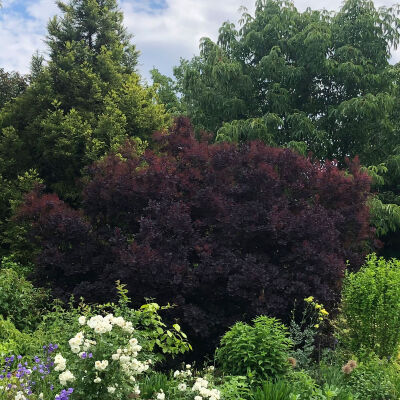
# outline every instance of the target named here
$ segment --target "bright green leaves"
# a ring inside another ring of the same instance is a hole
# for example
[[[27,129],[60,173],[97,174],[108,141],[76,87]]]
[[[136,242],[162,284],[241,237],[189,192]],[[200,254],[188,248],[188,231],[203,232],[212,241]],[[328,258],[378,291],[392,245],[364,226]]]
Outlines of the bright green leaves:
[[[397,356],[400,342],[400,262],[394,259],[389,261],[372,255],[368,258],[366,263],[359,272],[347,274],[344,284],[342,310],[347,330],[343,334],[343,340],[347,341],[350,349],[356,353],[363,349],[368,352],[374,351],[380,358]]]
[[[269,130],[260,126],[265,115],[274,115],[282,120],[278,137],[274,137],[273,142],[285,146],[290,142],[303,142],[319,159],[336,158],[343,164],[346,157],[360,156],[362,162],[368,165],[382,163],[392,151],[393,139],[397,140],[392,119],[395,98],[392,91],[393,72],[388,64],[389,48],[398,42],[399,35],[394,28],[400,24],[395,9],[375,9],[372,2],[365,0],[348,0],[338,14],[309,10],[300,13],[291,1],[267,0],[257,1],[254,17],[244,11],[239,30],[231,23],[224,23],[219,31],[218,45],[207,38],[203,38],[200,44],[200,56],[181,63],[175,72],[184,105],[197,128],[219,129],[216,140],[249,140],[261,138],[268,143],[272,143]]]

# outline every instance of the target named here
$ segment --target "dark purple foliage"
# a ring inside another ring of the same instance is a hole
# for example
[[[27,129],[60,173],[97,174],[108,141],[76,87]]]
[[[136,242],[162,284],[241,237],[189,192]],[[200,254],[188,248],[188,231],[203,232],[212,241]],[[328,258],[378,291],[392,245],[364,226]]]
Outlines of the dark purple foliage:
[[[111,155],[89,168],[90,179],[84,190],[83,209],[79,212],[71,209],[54,195],[31,194],[20,214],[34,221],[33,237],[40,240],[42,251],[37,261],[36,277],[39,282],[49,282],[55,293],[65,299],[72,293],[92,301],[108,301],[115,295],[114,283],[117,279],[126,283],[134,300],[140,304],[144,298],[153,298],[160,303],[170,302],[179,306],[173,312],[188,332],[193,344],[206,343],[211,349],[222,333],[237,320],[248,320],[261,313],[287,320],[295,301],[313,295],[328,308],[332,309],[339,298],[341,284],[347,259],[355,268],[362,263],[369,235],[368,210],[365,203],[369,190],[369,178],[359,171],[357,161],[349,166],[352,175],[347,175],[332,163],[315,163],[287,149],[269,147],[257,141],[239,146],[231,144],[211,144],[195,141],[191,124],[185,119],[178,119],[169,135],[156,134],[157,152],[149,151],[138,157],[133,144],[128,143],[122,151],[122,156]]]

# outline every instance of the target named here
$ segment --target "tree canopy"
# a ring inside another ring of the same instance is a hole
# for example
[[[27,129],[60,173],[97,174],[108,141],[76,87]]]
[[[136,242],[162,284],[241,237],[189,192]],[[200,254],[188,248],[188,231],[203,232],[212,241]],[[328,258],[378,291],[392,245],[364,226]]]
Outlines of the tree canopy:
[[[298,11],[292,1],[274,0],[257,0],[254,16],[244,10],[238,26],[227,21],[220,27],[217,43],[206,37],[200,41],[200,54],[190,60],[183,60],[174,71],[183,105],[197,128],[216,132],[216,142],[242,142],[257,139],[274,146],[291,147],[304,154],[311,152],[317,160],[336,159],[340,165],[345,166],[345,159],[357,156],[374,179],[374,190],[379,194],[371,202],[372,218],[379,235],[383,236],[400,228],[400,189],[396,183],[400,177],[399,77],[400,65],[390,65],[391,50],[397,48],[400,36],[399,6],[376,8],[370,0],[346,0],[338,12],[319,11],[308,9],[303,12]]]
[[[0,178],[14,188],[17,180],[30,170],[44,182],[48,190],[57,192],[63,199],[75,205],[79,203],[80,181],[86,166],[122,145],[129,138],[135,138],[145,146],[153,131],[166,128],[171,120],[157,96],[155,87],[145,85],[135,70],[138,53],[123,25],[123,16],[115,0],[71,0],[67,2],[57,2],[62,15],[52,18],[48,25],[47,43],[50,56],[47,62],[37,54],[32,58],[30,86],[19,88],[20,76],[16,74],[0,74],[0,85],[8,87],[1,95],[7,100],[15,97],[23,91],[18,97],[4,105],[0,112]],[[6,196],[0,204],[4,214],[10,211],[10,203],[13,199]]]
[[[390,49],[397,46],[399,39],[397,8],[375,8],[371,0],[347,0],[338,13],[310,10],[299,12],[291,1],[271,0],[257,0],[254,16],[244,11],[238,27],[226,21],[220,28],[217,43],[203,37],[200,44],[200,54],[189,61],[183,60],[175,70],[175,75],[190,117],[199,128],[217,132],[217,141],[243,141],[258,137],[271,144],[282,145],[295,141],[304,143],[319,159],[334,158],[343,163],[345,158],[358,155],[364,164],[369,165],[383,162],[399,139],[391,118],[395,103],[394,87],[397,68],[389,65]]]

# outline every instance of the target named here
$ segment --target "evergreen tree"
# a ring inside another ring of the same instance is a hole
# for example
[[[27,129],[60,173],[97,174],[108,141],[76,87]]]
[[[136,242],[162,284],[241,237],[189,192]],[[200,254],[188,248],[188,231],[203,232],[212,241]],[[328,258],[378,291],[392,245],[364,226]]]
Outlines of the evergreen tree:
[[[0,109],[3,108],[6,103],[12,100],[21,94],[26,90],[27,86],[27,77],[22,75],[17,72],[6,72],[4,69],[0,68]]]
[[[0,178],[16,188],[13,182],[28,171],[42,179],[48,190],[57,192],[63,199],[74,205],[79,203],[79,183],[86,166],[112,150],[116,150],[129,138],[135,138],[144,145],[146,141],[155,130],[164,129],[169,123],[169,117],[158,100],[155,87],[144,86],[135,71],[138,53],[122,23],[123,17],[116,0],[69,0],[68,3],[57,2],[62,15],[49,21],[47,41],[50,57],[46,65],[38,54],[34,55],[31,66],[31,83],[25,93],[6,105],[0,112]],[[1,215],[10,215],[11,209],[8,201],[0,202]]]

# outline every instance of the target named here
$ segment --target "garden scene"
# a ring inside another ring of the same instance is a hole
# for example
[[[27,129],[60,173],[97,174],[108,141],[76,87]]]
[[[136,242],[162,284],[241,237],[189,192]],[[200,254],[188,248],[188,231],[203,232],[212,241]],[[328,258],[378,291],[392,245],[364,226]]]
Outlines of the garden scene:
[[[256,0],[253,11],[242,7],[236,22],[223,22],[213,38],[203,37],[193,58],[182,58],[167,76],[154,66],[147,80],[139,71],[141,55],[130,30],[126,28],[120,2],[116,0],[58,0],[58,13],[49,20],[44,39],[47,53],[33,52],[28,74],[0,68],[0,400],[400,400],[400,64],[393,58],[400,40],[400,5],[386,6],[367,0],[345,0],[337,11],[309,8],[300,11],[291,0]],[[0,15],[7,7],[3,0]]]

